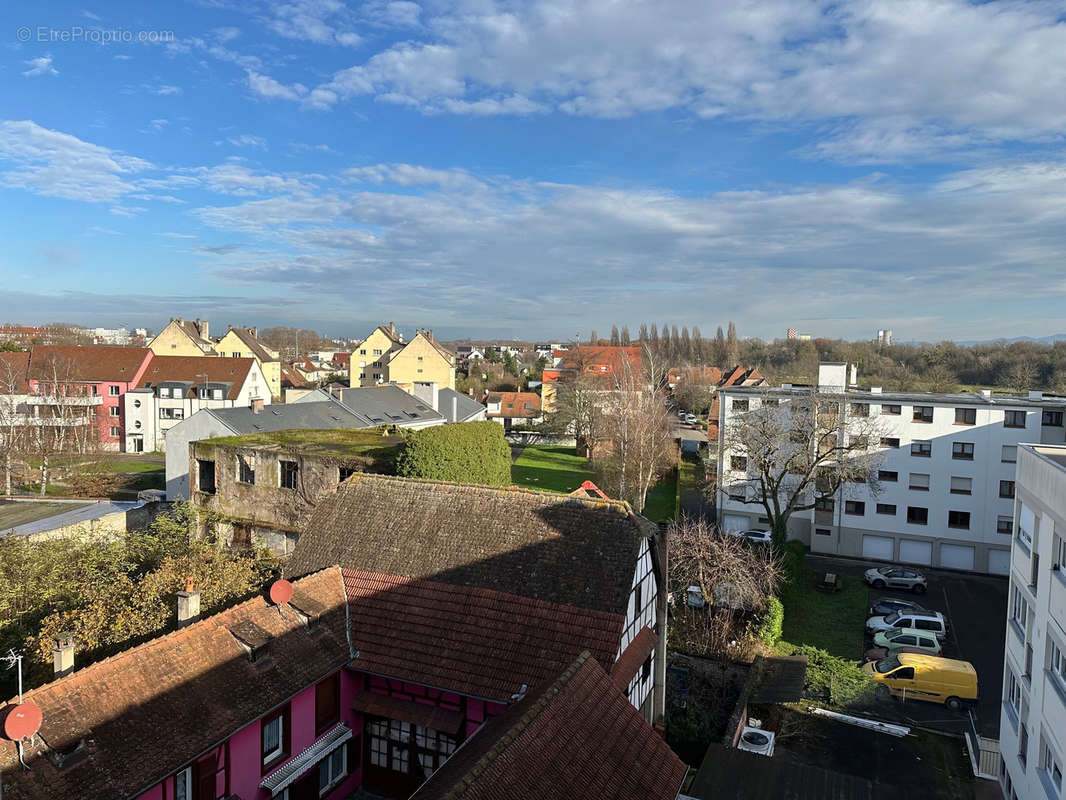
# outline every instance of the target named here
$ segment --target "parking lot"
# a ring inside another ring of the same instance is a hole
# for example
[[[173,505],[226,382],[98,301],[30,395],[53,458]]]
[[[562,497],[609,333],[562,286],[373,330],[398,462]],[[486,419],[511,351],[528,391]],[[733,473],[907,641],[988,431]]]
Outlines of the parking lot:
[[[871,603],[879,597],[899,597],[917,602],[929,609],[943,612],[949,625],[943,656],[972,662],[978,674],[979,701],[974,711],[979,731],[983,736],[998,738],[1002,684],[1008,585],[1006,578],[918,567],[928,580],[928,593],[917,596],[904,590],[870,590]],[[940,705],[920,702],[899,703],[894,701],[885,714],[905,722],[961,733],[968,725],[965,716],[953,713]],[[832,558],[809,554],[806,562],[811,569],[861,577],[872,563],[859,560]],[[865,646],[872,646],[868,638]]]

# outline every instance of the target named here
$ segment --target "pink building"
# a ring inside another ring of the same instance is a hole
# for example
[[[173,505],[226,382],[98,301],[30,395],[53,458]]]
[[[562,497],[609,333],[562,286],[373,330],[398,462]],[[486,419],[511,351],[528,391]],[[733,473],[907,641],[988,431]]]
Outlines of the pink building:
[[[110,346],[39,345],[32,348],[27,375],[30,390],[37,394],[58,394],[70,397],[101,397],[101,404],[93,408],[101,442],[105,449],[120,450],[124,441],[125,425],[122,399],[126,391],[135,387],[152,359],[152,351],[146,348]]]

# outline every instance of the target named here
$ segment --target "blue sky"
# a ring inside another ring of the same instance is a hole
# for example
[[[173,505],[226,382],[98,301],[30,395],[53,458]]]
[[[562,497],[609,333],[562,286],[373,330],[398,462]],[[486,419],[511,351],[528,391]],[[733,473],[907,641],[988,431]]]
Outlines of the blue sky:
[[[160,326],[169,316],[206,317],[216,324],[300,325],[355,336],[379,320],[432,327],[442,336],[567,337],[643,320],[698,325],[707,333],[732,318],[743,336],[780,337],[790,325],[817,335],[872,338],[878,327],[892,327],[898,339],[978,339],[1063,332],[1066,264],[1066,17],[1063,3],[955,2],[948,0],[769,0],[748,4],[615,0],[396,2],[175,0],[171,3],[41,4],[5,9],[0,34],[0,275],[0,319]]]

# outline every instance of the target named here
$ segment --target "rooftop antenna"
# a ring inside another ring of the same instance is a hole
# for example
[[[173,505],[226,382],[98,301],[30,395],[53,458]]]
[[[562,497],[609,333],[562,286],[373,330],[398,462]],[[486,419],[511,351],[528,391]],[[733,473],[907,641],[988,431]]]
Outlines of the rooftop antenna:
[[[34,737],[39,729],[42,721],[41,710],[35,703],[23,703],[22,660],[23,656],[11,649],[7,655],[0,656],[0,660],[7,662],[7,669],[17,668],[18,680],[18,703],[8,714],[4,721],[3,730],[6,737],[16,742],[19,761],[24,770],[30,771],[24,759],[23,741]]]
[[[12,649],[10,649],[8,655],[0,656],[0,660],[7,662],[7,669],[17,668],[18,682],[18,701],[20,705],[23,701],[23,692],[22,663],[23,657],[21,653],[17,653]]]

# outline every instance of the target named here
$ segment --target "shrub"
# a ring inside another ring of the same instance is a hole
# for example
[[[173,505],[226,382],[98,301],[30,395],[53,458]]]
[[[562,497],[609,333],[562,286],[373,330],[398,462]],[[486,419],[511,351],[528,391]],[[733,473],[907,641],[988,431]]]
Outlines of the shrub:
[[[503,486],[511,483],[511,454],[501,425],[490,420],[438,426],[406,433],[404,443],[397,459],[397,474],[402,476],[456,482]]]
[[[857,662],[845,660],[832,655],[826,651],[809,645],[796,647],[792,655],[805,655],[808,659],[805,690],[808,697],[824,701],[837,706],[852,706],[873,700],[875,685],[860,668]]]
[[[781,558],[782,568],[788,582],[796,582],[802,579],[804,574],[804,566],[805,548],[802,542],[795,540],[789,540],[781,549]]]
[[[753,632],[756,637],[771,648],[781,639],[784,616],[784,607],[781,601],[775,596],[771,595],[768,600],[766,607],[756,622]]]

